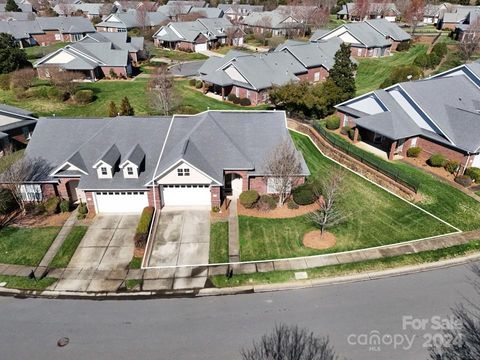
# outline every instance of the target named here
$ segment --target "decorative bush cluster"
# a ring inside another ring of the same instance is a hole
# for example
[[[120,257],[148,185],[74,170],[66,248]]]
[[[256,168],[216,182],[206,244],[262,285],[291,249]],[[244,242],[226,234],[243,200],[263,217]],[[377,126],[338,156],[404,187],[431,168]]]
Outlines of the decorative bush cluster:
[[[442,167],[445,165],[446,161],[445,157],[441,154],[436,153],[438,154],[433,154],[428,160],[428,164],[433,167]]]
[[[246,208],[249,209],[254,207],[260,196],[256,190],[248,190],[241,193],[239,199],[240,203]]]
[[[86,104],[91,103],[94,99],[94,94],[92,90],[78,90],[74,95],[74,97],[73,97],[76,103],[81,104]]]
[[[327,129],[331,130],[335,130],[339,128],[340,126],[340,118],[336,115],[331,115],[325,118],[325,124]]]
[[[295,203],[299,205],[309,205],[315,202],[317,198],[312,184],[306,183],[295,188],[292,192],[292,196]]]
[[[465,172],[465,175],[469,176],[471,179],[477,183],[480,182],[480,168],[476,167],[469,167],[471,168],[467,168]]]
[[[412,147],[410,147],[407,151],[407,155],[408,157],[412,157],[416,158],[421,154],[422,150],[420,147],[416,146]]]
[[[138,248],[145,248],[152,220],[153,219],[154,207],[145,207],[142,212],[134,237],[135,246]]]
[[[461,164],[457,161],[453,160],[449,160],[447,161],[446,161],[444,166],[445,170],[452,174],[456,172],[458,169],[460,165]]]
[[[454,181],[463,186],[466,187],[470,186],[472,184],[472,180],[469,176],[465,175],[460,175],[456,177],[455,177]]]

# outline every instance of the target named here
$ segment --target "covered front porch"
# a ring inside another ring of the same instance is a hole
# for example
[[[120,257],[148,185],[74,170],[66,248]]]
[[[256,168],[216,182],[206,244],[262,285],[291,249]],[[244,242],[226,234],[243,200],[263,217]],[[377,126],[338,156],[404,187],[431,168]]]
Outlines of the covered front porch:
[[[355,128],[354,143],[360,148],[376,155],[377,156],[386,160],[399,160],[406,156],[407,146],[407,139],[392,139],[386,136],[370,130],[361,127],[357,125]]]

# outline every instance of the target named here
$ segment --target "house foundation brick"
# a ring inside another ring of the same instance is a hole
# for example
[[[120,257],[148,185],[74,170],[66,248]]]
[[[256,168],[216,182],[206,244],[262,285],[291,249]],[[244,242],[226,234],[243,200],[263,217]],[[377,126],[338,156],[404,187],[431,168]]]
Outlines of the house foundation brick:
[[[96,211],[94,203],[94,193],[92,192],[85,192],[87,209],[88,209],[88,213],[92,214],[96,214]]]
[[[161,207],[161,197],[160,190],[159,186],[156,186],[152,188],[151,187],[147,194],[149,206],[158,208],[159,210]]]
[[[221,191],[221,187],[219,186],[211,186],[210,190],[211,192],[211,206],[213,207],[215,206],[220,207],[222,203]]]

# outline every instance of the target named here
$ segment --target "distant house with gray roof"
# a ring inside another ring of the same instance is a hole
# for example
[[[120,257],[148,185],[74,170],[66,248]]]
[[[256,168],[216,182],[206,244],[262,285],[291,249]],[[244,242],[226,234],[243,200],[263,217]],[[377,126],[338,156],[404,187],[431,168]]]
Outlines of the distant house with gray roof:
[[[480,6],[451,5],[451,8],[447,11],[444,12],[438,23],[438,29],[446,29],[455,30],[458,26],[467,22],[469,18],[470,12],[476,12],[480,10]]]
[[[126,32],[131,29],[136,28],[143,28],[141,27],[153,28],[168,22],[169,18],[164,14],[160,12],[143,12],[134,10],[132,11],[115,13],[108,16],[95,26],[98,32]]]
[[[243,31],[239,28],[231,24],[229,20],[225,18],[215,18],[205,19],[201,18],[194,21],[184,22],[172,22],[162,27],[153,35],[154,41],[156,46],[173,49],[196,52],[208,50],[210,48],[225,44],[230,41],[233,45],[241,45],[243,42]]]
[[[443,3],[439,4],[425,4],[424,8],[423,23],[426,24],[432,24],[437,25],[439,21],[443,16],[444,13],[449,11],[451,8],[451,4],[447,3]]]
[[[249,30],[255,33],[271,33],[272,36],[280,36],[289,35],[291,36],[300,34],[304,27],[301,21],[290,14],[283,11],[273,11],[253,12],[239,21],[245,31]]]
[[[463,169],[472,166],[480,167],[480,62],[460,66],[427,79],[401,83],[354,98],[336,106],[338,113],[341,117],[341,126],[349,126],[355,128],[361,139],[385,151],[391,160],[396,155],[405,156],[408,149],[414,146],[422,148],[422,156],[426,159],[434,153],[441,153],[448,159],[458,161]]]
[[[333,38],[337,38],[351,45],[352,55],[362,57],[373,57],[388,56],[392,50],[396,50],[399,43],[411,41],[411,36],[403,30],[396,24],[383,19],[375,19],[373,20],[344,24],[330,31],[320,30],[316,32],[311,36],[310,41],[328,40]]]
[[[22,13],[32,13],[33,11],[32,4],[28,3],[30,2],[19,0],[15,0],[15,2],[20,9]],[[0,12],[5,12],[6,2],[6,0],[0,3]]]
[[[102,9],[105,4],[103,3],[78,3],[76,4],[72,4],[67,6],[60,4],[55,5],[53,9],[55,12],[61,16],[70,16],[78,13],[82,14],[91,20],[96,17],[102,17]]]
[[[241,20],[252,13],[257,12],[264,12],[264,5],[236,4],[218,4],[217,7],[222,10],[227,18],[233,22],[237,22]]]
[[[10,12],[0,11],[0,21],[5,21],[3,20],[10,21],[15,20],[24,21],[29,20],[33,20],[36,18],[36,14],[32,12]]]
[[[358,8],[356,3],[349,3],[342,5],[342,7],[337,13],[337,18],[352,21],[361,21],[369,19],[381,19],[383,18],[390,22],[395,22],[398,16],[401,16],[400,12],[394,3],[380,2],[373,2],[368,4],[368,9],[365,11]]]
[[[224,100],[231,94],[241,98],[248,98],[252,104],[257,105],[268,101],[268,91],[274,86],[281,86],[291,82],[306,81],[313,83],[325,81],[334,62],[334,56],[340,47],[341,42],[337,38],[326,42],[312,43],[299,42],[290,40],[279,46],[273,52],[258,54],[254,54],[233,50],[227,53],[225,57],[210,57],[199,69],[200,76],[209,91],[219,94]]]
[[[25,148],[29,140],[38,120],[34,117],[32,112],[22,109],[4,104],[0,104],[0,157],[10,152]]]
[[[43,200],[56,194],[74,203],[80,200],[87,204],[90,213],[139,213],[147,206],[155,206],[158,212],[165,206],[220,206],[228,194],[237,197],[243,190],[254,189],[262,194],[275,193],[274,178],[268,175],[265,168],[268,155],[282,142],[286,141],[294,146],[286,125],[286,114],[282,111],[209,111],[194,115],[175,115],[171,117],[134,117],[98,118],[41,118],[26,151],[26,158],[44,158],[50,169],[49,175],[30,183],[31,191],[38,195],[36,200]],[[302,183],[310,173],[301,153],[296,151],[302,170],[292,178],[292,188]],[[221,144],[221,151],[216,147],[214,143]],[[52,134],[56,135],[52,142]]]
[[[132,74],[132,65],[136,65],[137,61],[143,56],[144,42],[143,37],[130,37],[125,33],[94,33],[86,36],[80,41],[68,45],[38,60],[34,65],[37,70],[39,78],[48,79],[54,76],[54,72],[63,71],[70,71],[79,75],[79,79],[84,79],[95,81],[104,77],[111,77],[114,72],[116,76],[125,78]]]

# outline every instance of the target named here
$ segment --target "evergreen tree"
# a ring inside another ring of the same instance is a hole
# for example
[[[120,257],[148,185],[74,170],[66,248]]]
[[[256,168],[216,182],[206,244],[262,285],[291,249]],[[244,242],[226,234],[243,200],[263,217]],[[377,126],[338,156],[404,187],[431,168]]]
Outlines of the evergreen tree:
[[[7,0],[6,4],[5,5],[5,11],[8,12],[20,12],[22,11],[19,7],[14,0]]]
[[[109,104],[108,116],[111,117],[116,117],[118,115],[118,111],[116,105],[114,101],[111,101]]]
[[[12,35],[4,33],[0,33],[0,73],[7,73],[26,67],[31,67],[31,65],[28,61],[24,50],[19,48],[19,46],[15,39]]]
[[[128,98],[126,97],[124,97],[121,102],[120,111],[120,115],[125,116],[133,116],[134,114],[134,109],[131,105]]]
[[[354,97],[356,91],[355,80],[355,76],[356,65],[351,60],[351,55],[350,44],[341,43],[339,50],[336,53],[334,58],[335,60],[334,66],[332,68],[329,73],[329,78],[343,91],[344,95],[344,100]]]

